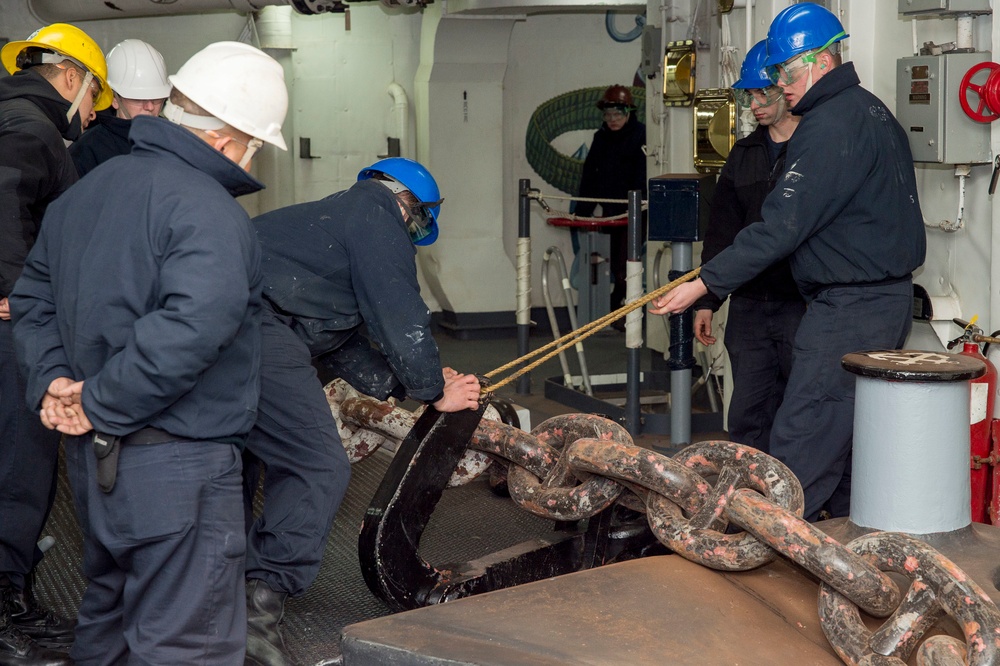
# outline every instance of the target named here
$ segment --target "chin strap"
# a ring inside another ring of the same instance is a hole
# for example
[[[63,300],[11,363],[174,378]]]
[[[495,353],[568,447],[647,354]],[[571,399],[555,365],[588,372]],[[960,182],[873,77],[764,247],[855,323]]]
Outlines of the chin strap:
[[[90,94],[90,85],[94,78],[93,74],[89,70],[84,70],[86,71],[80,88],[66,115],[68,121],[72,122],[73,116],[77,113],[85,95]],[[83,124],[81,118],[81,126]]]

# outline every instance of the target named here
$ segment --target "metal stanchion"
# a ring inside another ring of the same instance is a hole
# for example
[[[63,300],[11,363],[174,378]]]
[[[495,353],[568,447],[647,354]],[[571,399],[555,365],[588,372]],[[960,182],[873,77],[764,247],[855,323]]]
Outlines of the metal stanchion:
[[[530,187],[530,179],[519,179],[519,219],[517,253],[517,330],[518,356],[523,358],[529,351],[530,315],[530,215],[531,201],[529,197]],[[522,395],[530,394],[530,373],[526,373],[518,379],[516,386],[516,393]]]
[[[670,316],[669,367],[671,371],[670,382],[671,401],[670,416],[671,446],[688,445],[691,441],[691,403],[692,369],[696,363],[693,354],[693,316],[690,309],[682,313]],[[671,245],[671,269],[668,280],[672,281],[681,277],[692,269],[692,243],[675,241]]]
[[[640,357],[643,340],[642,335],[643,310],[640,308],[629,313],[626,317],[627,372],[626,379],[626,419],[625,426],[631,437],[637,437],[641,431],[640,402]],[[642,296],[642,263],[641,258],[642,240],[642,191],[633,190],[628,192],[627,266],[626,303],[631,303]]]

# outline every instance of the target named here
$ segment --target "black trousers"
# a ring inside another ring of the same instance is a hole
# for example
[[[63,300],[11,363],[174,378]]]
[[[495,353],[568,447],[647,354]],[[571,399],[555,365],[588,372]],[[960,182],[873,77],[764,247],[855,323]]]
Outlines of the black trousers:
[[[273,589],[295,595],[303,594],[318,574],[330,527],[348,486],[350,465],[338,434],[337,427],[307,348],[290,327],[288,319],[265,306],[262,327],[261,388],[257,419],[246,444],[244,479],[244,498],[249,526],[247,545],[246,577],[262,579]],[[252,514],[252,496],[257,487],[260,465],[264,468],[264,504],[262,514],[254,520]]]
[[[0,575],[6,575],[17,589],[23,589],[26,577],[41,557],[36,545],[54,501],[56,485],[59,433],[47,429],[42,425],[37,410],[27,408],[25,399],[26,387],[16,362],[11,321],[0,321]]]

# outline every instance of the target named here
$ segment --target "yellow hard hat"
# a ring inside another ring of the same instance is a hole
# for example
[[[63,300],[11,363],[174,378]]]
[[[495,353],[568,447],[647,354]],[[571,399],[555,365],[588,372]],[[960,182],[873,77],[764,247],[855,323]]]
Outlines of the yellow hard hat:
[[[35,47],[60,54],[76,61],[89,71],[97,80],[101,88],[101,92],[95,104],[95,110],[101,110],[110,106],[113,98],[113,93],[107,81],[107,66],[103,53],[95,41],[83,31],[73,25],[62,23],[55,23],[35,31],[26,40],[9,42],[0,51],[0,60],[7,71],[12,74],[21,69],[17,61],[20,54],[27,48]]]

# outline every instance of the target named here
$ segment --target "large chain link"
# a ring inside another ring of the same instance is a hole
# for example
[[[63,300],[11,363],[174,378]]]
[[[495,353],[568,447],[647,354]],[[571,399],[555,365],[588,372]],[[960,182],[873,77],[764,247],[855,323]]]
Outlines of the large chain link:
[[[338,432],[349,460],[353,464],[370,456],[381,447],[387,445],[394,450],[410,431],[424,408],[412,412],[387,401],[380,401],[360,393],[341,378],[327,384],[325,388],[327,400],[338,427]],[[467,484],[482,474],[492,465],[493,459],[481,452],[469,448],[456,466],[448,483],[449,488]],[[501,417],[495,408],[490,406],[485,410],[483,423],[499,421]]]
[[[762,567],[780,554],[820,579],[819,606],[821,626],[831,645],[845,663],[857,666],[902,666],[918,645],[917,662],[923,666],[982,666],[1000,664],[1000,612],[987,594],[954,563],[926,543],[903,534],[880,532],[859,537],[844,546],[802,518],[804,502],[801,485],[785,464],[753,448],[726,441],[710,441],[693,444],[671,458],[635,445],[626,431],[615,422],[594,415],[572,414],[548,419],[528,433],[495,421],[482,420],[468,446],[508,465],[508,487],[513,501],[533,514],[563,522],[591,517],[617,502],[646,513],[648,523],[659,540],[682,557],[716,570],[739,571]],[[950,636],[923,637],[946,614],[955,619],[965,635],[965,643]],[[870,631],[860,617],[859,609],[874,617],[890,617],[877,631]],[[887,570],[913,580],[904,598]],[[340,416],[349,421],[358,412],[345,401]],[[363,411],[372,412],[377,407],[367,404]],[[733,535],[731,525],[743,530]]]

